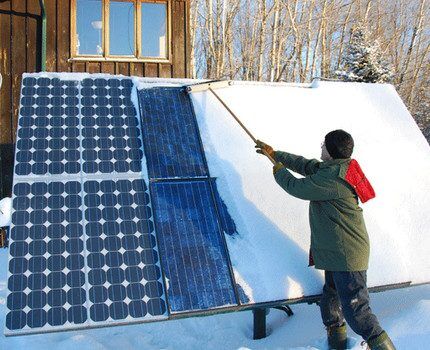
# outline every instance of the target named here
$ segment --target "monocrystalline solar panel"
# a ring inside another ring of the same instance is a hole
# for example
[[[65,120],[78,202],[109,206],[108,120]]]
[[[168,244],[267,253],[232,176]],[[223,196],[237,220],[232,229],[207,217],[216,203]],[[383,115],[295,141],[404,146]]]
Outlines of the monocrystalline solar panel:
[[[157,264],[159,260],[148,192],[144,180],[136,179],[132,180],[92,180],[84,182],[84,201],[85,229],[87,236],[86,245],[87,251],[90,316],[93,321],[119,320],[127,318],[138,318],[165,315],[166,305],[162,298],[164,293],[161,281],[161,270]]]
[[[88,79],[82,80],[81,98],[82,148],[83,172],[87,174],[136,173],[142,171],[142,145],[140,137],[139,121],[131,99],[132,79],[106,79],[102,78],[94,79]]]
[[[23,79],[21,94],[21,103],[17,137],[16,150],[15,174],[23,176],[44,175],[78,174],[80,170],[79,113],[79,92],[78,81],[69,81],[56,78],[43,78],[27,77]]]
[[[132,80],[127,78],[62,80],[48,73],[46,77],[26,75],[23,80],[20,112],[18,120],[18,132],[13,193],[13,208],[8,285],[10,293],[7,299],[6,334],[21,334],[66,329],[138,322],[167,317],[167,311],[149,193],[142,166],[143,151],[139,123],[131,98]]]
[[[213,200],[213,196],[209,180],[193,180],[191,181],[157,182],[152,183],[152,189],[155,219],[159,244],[160,253],[163,257],[162,264],[169,287],[167,291],[167,296],[172,313],[188,312],[237,305],[237,301],[234,288],[226,250],[222,238],[219,222]]]
[[[87,319],[85,282],[84,243],[80,194],[81,188],[80,181],[59,182],[19,182],[13,186],[13,205],[15,209],[12,219],[9,270],[10,276],[8,282],[9,294],[7,298],[7,306],[10,311],[6,317],[6,327],[11,330],[22,329],[26,327],[32,329],[47,326],[66,326],[83,324]]]
[[[150,178],[200,177],[208,175],[194,113],[189,97],[183,88],[172,88],[156,87],[139,91],[139,101],[141,113],[143,138],[146,160]]]

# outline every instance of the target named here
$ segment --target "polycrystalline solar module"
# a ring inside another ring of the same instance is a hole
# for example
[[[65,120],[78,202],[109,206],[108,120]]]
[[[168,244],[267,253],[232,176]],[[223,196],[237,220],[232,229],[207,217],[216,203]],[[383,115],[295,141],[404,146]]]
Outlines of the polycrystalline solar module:
[[[217,308],[237,304],[231,273],[227,260],[227,253],[220,232],[219,221],[213,200],[212,191],[209,180],[163,182],[155,182],[151,184],[155,217],[160,253],[163,258],[162,265],[168,283],[167,296],[171,313],[177,313]]]
[[[144,147],[149,176],[151,178],[199,177],[208,176],[207,168],[204,158],[204,153],[201,147],[200,137],[190,98],[183,88],[175,88],[155,87],[153,88],[140,90],[138,94],[141,114]]]
[[[8,284],[10,293],[7,299],[6,334],[21,334],[75,328],[139,322],[167,317],[159,266],[150,199],[141,166],[143,154],[138,119],[130,97],[132,84],[130,79],[108,79],[60,80],[48,74],[44,77],[27,75],[23,80],[21,104],[19,118],[13,193],[13,210]],[[91,145],[88,140],[93,137],[98,158],[84,158]],[[84,112],[82,108],[91,106],[95,114]],[[89,129],[97,131],[91,137]]]
[[[191,101],[184,89],[175,87],[155,87],[149,89],[139,90],[138,95],[141,114],[143,140],[149,176],[151,180],[151,197],[154,204],[154,213],[162,265],[167,281],[167,295],[170,313],[184,313],[237,305],[236,290],[222,232],[233,234],[236,229],[216,189],[215,180],[210,178]]]

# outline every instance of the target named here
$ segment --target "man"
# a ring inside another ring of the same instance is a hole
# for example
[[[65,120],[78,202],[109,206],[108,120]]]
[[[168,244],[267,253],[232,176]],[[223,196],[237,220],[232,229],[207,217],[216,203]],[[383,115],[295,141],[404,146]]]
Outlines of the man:
[[[286,192],[295,197],[310,201],[309,213],[310,217],[311,235],[310,265],[325,271],[325,283],[320,304],[320,309],[323,322],[327,330],[328,342],[331,349],[346,349],[347,341],[345,320],[356,333],[362,336],[372,350],[395,350],[393,343],[380,326],[376,317],[372,312],[369,305],[369,296],[366,283],[366,274],[369,258],[369,240],[358,198],[364,202],[374,197],[374,191],[355,160],[351,159],[354,143],[351,135],[342,130],[336,130],[327,134],[322,145],[322,162],[315,159],[311,160],[285,152],[277,151],[263,142],[257,141],[257,152],[270,155],[277,162],[273,168],[275,180]],[[299,179],[293,176],[287,168],[306,177]]]

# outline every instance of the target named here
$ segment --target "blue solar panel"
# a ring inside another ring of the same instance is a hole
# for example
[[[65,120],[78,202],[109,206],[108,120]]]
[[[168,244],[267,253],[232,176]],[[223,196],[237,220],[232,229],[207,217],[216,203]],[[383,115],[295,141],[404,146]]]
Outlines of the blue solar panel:
[[[209,309],[237,304],[231,274],[228,263],[227,254],[223,243],[218,219],[214,204],[209,180],[192,180],[194,181],[154,182],[151,189],[160,253],[162,257],[162,266],[168,281],[167,295],[171,312],[176,313]]]
[[[142,169],[142,160],[143,154],[140,136],[139,121],[131,99],[132,79],[99,79],[86,79],[82,80],[81,98],[82,144],[83,172],[87,174],[106,173],[139,173]]]
[[[78,81],[73,81],[45,78],[27,77],[23,79],[21,94],[21,105],[18,126],[16,149],[15,173],[22,176],[43,175],[78,174],[80,170],[79,114]]]
[[[141,114],[143,139],[148,170],[150,178],[164,178],[209,176],[205,162],[193,109],[188,94],[181,88],[167,88],[161,87],[142,90],[138,91]]]
[[[25,328],[37,328],[47,326],[56,326],[79,325],[87,321],[84,263],[83,251],[84,243],[83,228],[81,224],[82,214],[81,210],[80,183],[76,181],[66,182],[42,182],[16,183],[13,188],[13,205],[15,209],[12,219],[9,270],[8,288],[10,292],[7,298],[7,304],[9,311],[6,317],[6,327],[11,330],[17,330]]]
[[[165,315],[166,307],[163,297],[163,287],[161,281],[161,270],[157,265],[158,259],[152,214],[148,192],[144,180],[109,180],[97,181],[93,180],[84,182],[85,228],[87,236],[86,246],[89,271],[88,275],[90,306],[90,316],[93,321],[118,320],[128,318],[138,318]]]

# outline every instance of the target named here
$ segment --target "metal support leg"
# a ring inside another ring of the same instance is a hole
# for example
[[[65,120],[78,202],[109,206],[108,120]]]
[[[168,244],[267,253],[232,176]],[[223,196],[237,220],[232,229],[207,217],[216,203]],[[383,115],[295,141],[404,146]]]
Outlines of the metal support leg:
[[[259,309],[253,309],[254,325],[254,332],[253,339],[255,340],[257,339],[261,339],[266,337],[266,309],[262,308],[257,308]]]

